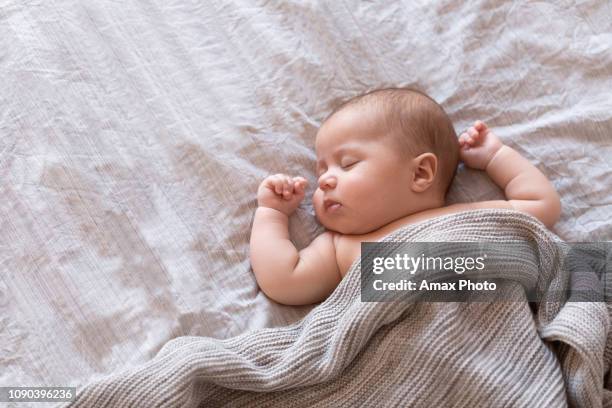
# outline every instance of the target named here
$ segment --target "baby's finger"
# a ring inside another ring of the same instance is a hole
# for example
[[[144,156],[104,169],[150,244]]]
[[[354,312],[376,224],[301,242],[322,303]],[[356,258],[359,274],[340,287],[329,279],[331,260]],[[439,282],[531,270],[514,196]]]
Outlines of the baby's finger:
[[[292,192],[293,188],[292,178],[288,176],[286,177],[284,185],[285,191],[290,192],[288,193]]]
[[[294,189],[296,178],[294,177],[288,177],[288,190],[292,192]]]
[[[282,194],[282,181],[279,176],[275,176],[273,179],[272,183],[273,183],[275,193],[278,194]]]
[[[296,181],[294,181],[294,190],[296,194],[302,194],[304,191],[305,185],[306,184],[298,180]]]
[[[302,187],[302,188],[308,185],[308,180],[303,177],[299,176],[298,176],[294,178],[295,183],[296,183]]]
[[[270,176],[265,179],[265,184],[268,188],[272,190],[276,193],[278,193],[277,184],[277,179],[276,175],[272,175],[274,176]]]
[[[289,177],[285,177],[283,180],[283,198],[284,196],[287,200],[288,199],[291,197],[292,191],[292,187],[290,184]]]

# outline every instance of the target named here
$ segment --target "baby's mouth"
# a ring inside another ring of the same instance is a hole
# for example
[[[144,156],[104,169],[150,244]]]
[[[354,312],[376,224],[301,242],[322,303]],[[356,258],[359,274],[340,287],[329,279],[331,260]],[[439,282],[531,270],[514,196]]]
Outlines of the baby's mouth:
[[[325,199],[323,204],[326,211],[331,212],[333,212],[339,210],[342,206],[339,202],[329,199]]]

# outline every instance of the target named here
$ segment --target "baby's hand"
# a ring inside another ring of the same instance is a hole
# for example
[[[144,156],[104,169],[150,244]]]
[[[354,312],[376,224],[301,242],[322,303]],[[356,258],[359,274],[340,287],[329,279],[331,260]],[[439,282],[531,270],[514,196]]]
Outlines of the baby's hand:
[[[284,213],[288,216],[293,213],[303,199],[305,194],[305,189],[308,183],[306,179],[302,177],[292,177],[282,174],[278,174],[268,177],[259,185],[257,196],[259,207],[267,207],[275,209]]]
[[[490,161],[503,145],[500,139],[492,132],[488,128],[482,121],[476,121],[473,126],[459,136],[460,152],[460,158],[468,167],[483,170],[485,170]]]

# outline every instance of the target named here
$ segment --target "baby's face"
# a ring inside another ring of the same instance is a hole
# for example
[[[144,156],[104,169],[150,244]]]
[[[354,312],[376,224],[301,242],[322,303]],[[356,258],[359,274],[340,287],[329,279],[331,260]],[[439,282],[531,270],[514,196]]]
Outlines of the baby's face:
[[[317,160],[318,187],[314,193],[313,202],[317,218],[326,228],[345,234],[364,234],[375,230],[412,212],[415,196],[409,188],[414,170],[410,160],[400,154],[396,145],[388,138],[384,138],[383,127],[377,124],[376,113],[365,107],[350,107],[338,112],[323,124],[317,135],[315,145]]]

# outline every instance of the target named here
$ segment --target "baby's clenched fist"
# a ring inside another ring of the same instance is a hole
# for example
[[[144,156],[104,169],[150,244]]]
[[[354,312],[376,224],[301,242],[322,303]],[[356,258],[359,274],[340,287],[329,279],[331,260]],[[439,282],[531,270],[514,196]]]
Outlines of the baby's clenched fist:
[[[302,177],[293,177],[283,174],[276,174],[265,178],[258,188],[257,196],[258,206],[272,208],[282,212],[288,216],[293,213],[303,199],[308,181]]]
[[[459,136],[460,154],[460,159],[469,167],[482,170],[485,170],[491,160],[503,145],[500,139],[481,121],[476,121],[473,126]]]

